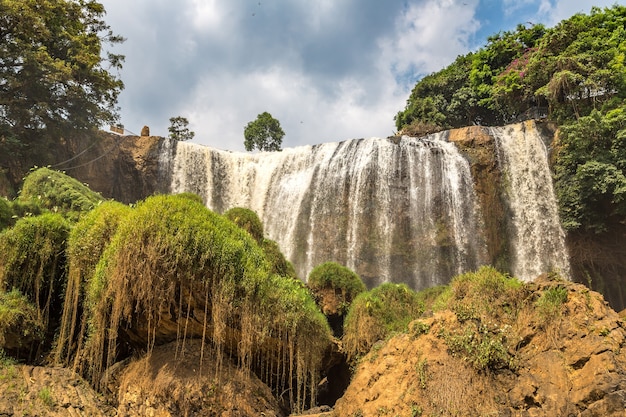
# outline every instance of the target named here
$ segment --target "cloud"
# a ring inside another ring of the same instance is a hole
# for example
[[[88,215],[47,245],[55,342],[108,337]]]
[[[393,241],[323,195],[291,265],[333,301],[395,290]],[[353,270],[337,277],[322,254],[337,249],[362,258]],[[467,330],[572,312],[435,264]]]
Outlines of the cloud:
[[[562,18],[577,11],[589,12],[591,0],[571,1],[523,0],[524,7],[503,21],[503,3],[491,0],[390,0],[385,2],[356,0],[279,1],[275,0],[180,0],[176,2],[161,0],[100,0],[108,12],[106,19],[114,31],[126,37],[128,41],[113,51],[127,55],[121,76],[126,86],[120,97],[122,121],[130,131],[138,132],[143,125],[149,125],[153,134],[166,135],[170,116],[186,116],[197,136],[193,141],[224,149],[243,150],[243,128],[262,111],[267,111],[280,121],[286,135],[283,146],[294,146],[363,137],[386,136],[394,131],[393,116],[403,108],[413,85],[422,76],[447,66],[459,55],[484,44],[487,35],[514,28],[514,24],[533,18],[535,23],[549,21],[552,15]],[[518,7],[512,1],[506,0],[504,6]]]

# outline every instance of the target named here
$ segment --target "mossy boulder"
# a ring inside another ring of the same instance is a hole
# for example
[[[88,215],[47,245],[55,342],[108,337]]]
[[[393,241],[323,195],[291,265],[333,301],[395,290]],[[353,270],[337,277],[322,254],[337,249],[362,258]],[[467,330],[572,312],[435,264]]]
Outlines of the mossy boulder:
[[[417,293],[404,284],[385,283],[369,291],[359,294],[354,300],[346,317],[344,330],[343,345],[349,359],[355,359],[367,353],[377,341],[383,340],[392,334],[398,332],[406,332],[411,321],[419,317],[424,312],[424,306]]]
[[[197,338],[210,345],[220,358],[234,357],[243,369],[255,371],[276,393],[289,392],[287,403],[292,410],[300,410],[313,398],[322,357],[330,342],[330,331],[326,321],[307,290],[299,280],[274,275],[264,252],[250,234],[222,216],[209,210],[194,199],[176,196],[157,196],[146,199],[121,218],[93,273],[86,283],[85,313],[90,327],[83,352],[75,354],[83,360],[82,367],[94,382],[99,380],[105,369],[123,356],[174,340],[184,345],[186,339]]]
[[[46,168],[40,168],[33,171],[27,175],[24,181],[18,200],[24,203],[33,202],[42,207],[52,211],[73,212],[83,212],[91,210],[97,205],[104,200],[101,195],[91,190],[88,186],[81,183],[77,180],[61,172]]]
[[[27,359],[32,349],[36,349],[43,340],[44,336],[44,327],[38,310],[18,289],[14,289],[8,292],[0,291],[0,350],[15,358],[23,359]]]
[[[66,277],[65,250],[70,228],[69,224],[60,214],[47,213],[39,216],[21,218],[12,228],[6,230],[0,234],[0,290],[9,291],[16,288],[32,302],[39,311],[39,317],[46,327],[52,319],[53,323],[60,318],[62,303],[62,293]]]

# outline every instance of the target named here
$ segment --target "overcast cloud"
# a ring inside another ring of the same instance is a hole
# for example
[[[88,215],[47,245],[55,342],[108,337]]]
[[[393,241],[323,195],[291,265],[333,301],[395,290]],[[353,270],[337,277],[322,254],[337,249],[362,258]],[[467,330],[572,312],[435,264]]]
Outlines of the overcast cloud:
[[[403,108],[414,84],[420,77],[449,65],[457,56],[484,46],[487,36],[514,28],[520,22],[544,23],[549,26],[578,12],[588,13],[592,6],[611,6],[615,1],[565,0],[385,0],[100,0],[107,10],[106,20],[113,30],[128,40],[112,49],[127,56],[120,75],[126,86],[119,99],[123,125],[132,132],[139,133],[143,125],[148,125],[153,135],[167,136],[170,116],[185,116],[196,135],[195,142],[222,149],[243,151],[243,132],[245,125],[266,110],[279,120],[286,134],[282,147],[289,147],[365,137],[385,137],[394,133],[394,115]]]

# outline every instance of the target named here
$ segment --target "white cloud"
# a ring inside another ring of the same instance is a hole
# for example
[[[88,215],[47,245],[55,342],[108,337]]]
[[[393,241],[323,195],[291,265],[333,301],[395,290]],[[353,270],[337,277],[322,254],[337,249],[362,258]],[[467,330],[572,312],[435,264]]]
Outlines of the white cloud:
[[[502,2],[478,0],[430,0],[348,1],[280,2],[265,0],[182,0],[178,2],[163,0],[101,0],[108,12],[106,19],[114,31],[128,38],[127,43],[114,50],[128,56],[121,75],[127,87],[120,97],[123,124],[136,133],[146,123],[154,134],[166,135],[170,116],[188,117],[197,142],[224,149],[243,150],[243,127],[261,112],[267,111],[280,121],[286,133],[284,147],[361,137],[388,136],[394,129],[393,116],[403,108],[417,77],[446,67],[458,56],[474,48],[476,33],[486,30],[496,32],[505,24],[498,16]],[[583,0],[524,0],[515,3],[505,0],[505,5],[523,4],[533,22],[557,21],[579,11],[588,12],[592,4],[609,5],[609,1]]]
[[[381,40],[382,56],[384,61],[393,65],[394,71],[399,75],[407,72],[428,73],[438,70],[451,63],[456,56],[469,50],[469,37],[477,31],[481,24],[473,17],[479,1],[471,0],[461,3],[450,0],[440,1],[431,0],[421,3],[414,3],[397,19],[394,33],[388,38]]]

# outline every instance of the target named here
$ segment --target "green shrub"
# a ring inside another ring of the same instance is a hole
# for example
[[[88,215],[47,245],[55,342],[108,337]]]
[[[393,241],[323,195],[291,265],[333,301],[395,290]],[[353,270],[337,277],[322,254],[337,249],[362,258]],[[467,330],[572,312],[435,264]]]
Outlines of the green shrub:
[[[350,305],[357,295],[367,290],[365,285],[357,274],[350,269],[335,262],[326,262],[315,267],[310,273],[308,277],[307,283],[313,292],[317,297],[323,297],[324,290],[330,290],[333,297],[337,299],[337,311],[330,313],[343,315],[346,314]]]
[[[238,207],[230,209],[224,213],[224,216],[238,226],[246,231],[259,243],[263,242],[264,233],[262,224],[257,214],[253,211],[249,209]]]
[[[469,362],[475,369],[480,371],[489,370],[507,369],[516,369],[515,357],[508,352],[507,341],[506,328],[497,328],[491,327],[479,321],[465,322],[460,330],[451,331],[441,328],[439,336],[443,338],[452,354],[461,356],[465,360]]]
[[[218,358],[227,353],[235,357],[244,369],[249,370],[255,365],[272,371],[259,376],[278,393],[289,392],[293,410],[302,410],[307,397],[304,392],[314,393],[317,384],[316,373],[325,350],[330,342],[330,331],[324,317],[318,309],[308,291],[300,281],[272,274],[266,255],[249,233],[192,199],[176,196],[154,196],[140,203],[122,218],[110,243],[105,249],[87,285],[86,305],[90,330],[85,352],[77,354],[84,362],[93,381],[99,381],[103,368],[117,361],[117,346],[124,341],[123,337],[134,331],[132,324],[140,321],[148,327],[141,333],[157,336],[159,320],[164,313],[169,320],[177,320],[180,338],[184,337],[189,319],[202,321],[203,331],[194,334],[216,347]],[[193,304],[194,317],[190,319],[189,312]],[[152,349],[150,341],[145,349]]]
[[[32,343],[38,343],[43,339],[44,333],[44,329],[43,324],[38,316],[38,310],[19,290],[14,289],[9,292],[0,291],[0,352],[5,351],[16,355],[25,348],[27,353]]]
[[[44,326],[48,325],[50,317],[59,318],[61,311],[62,289],[65,284],[66,271],[65,258],[65,250],[69,232],[69,223],[59,214],[48,213],[38,216],[21,218],[12,228],[0,233],[0,289],[5,291],[16,288],[32,302],[39,310]]]
[[[520,281],[505,274],[501,273],[491,266],[483,266],[478,271],[465,273],[454,278],[447,289],[443,290],[434,303],[433,308],[439,310],[447,308],[454,311],[460,321],[489,317],[495,318],[503,314],[515,315],[524,299],[525,293],[523,285]]]
[[[354,300],[347,315],[345,322],[343,342],[347,354],[350,360],[368,352],[373,345],[379,340],[383,340],[395,332],[406,332],[410,322],[420,316],[424,310],[423,304],[415,292],[403,284],[385,283],[378,287],[358,295]]]
[[[61,324],[55,345],[54,354],[55,364],[67,365],[76,348],[80,348],[84,340],[84,333],[86,326],[84,315],[81,322],[80,314],[83,310],[85,297],[85,284],[90,281],[101,256],[117,230],[119,223],[132,212],[131,208],[123,204],[112,201],[108,201],[101,204],[90,212],[84,215],[81,219],[72,229],[69,236],[67,252],[68,274]]]
[[[11,204],[6,198],[0,196],[0,230],[1,230],[9,226],[11,223],[12,218],[14,214]]]
[[[104,200],[101,195],[93,191],[87,186],[81,183],[75,179],[60,172],[45,168],[40,168],[33,171],[25,178],[18,200],[26,203],[35,202],[42,207],[52,211],[73,212],[84,212],[92,209]]]
[[[270,271],[284,277],[288,277],[297,278],[295,270],[291,262],[288,261],[280,250],[279,246],[275,241],[268,239],[262,239],[261,248],[270,264]]]
[[[567,301],[568,295],[567,288],[557,285],[544,290],[541,295],[537,300],[535,304],[541,316],[549,319],[558,316],[561,310],[561,306]]]

